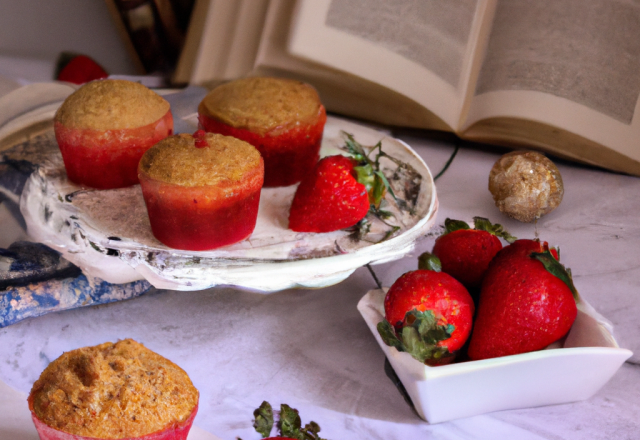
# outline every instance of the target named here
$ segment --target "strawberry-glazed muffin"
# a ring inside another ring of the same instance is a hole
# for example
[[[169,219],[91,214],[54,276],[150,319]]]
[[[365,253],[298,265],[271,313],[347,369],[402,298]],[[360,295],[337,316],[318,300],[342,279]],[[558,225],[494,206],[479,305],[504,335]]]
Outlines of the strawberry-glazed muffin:
[[[299,182],[306,174],[312,170],[319,158],[319,154],[326,117],[326,112],[315,89],[310,85],[294,80],[264,77],[250,77],[229,82],[215,88],[200,102],[198,109],[200,128],[210,132],[236,137],[252,144],[260,151],[265,163],[265,187],[287,186]]]
[[[200,251],[213,249],[243,240],[253,232],[256,224],[261,190],[264,178],[264,162],[258,151],[248,143],[233,137],[210,133],[199,130],[193,135],[183,134],[171,136],[158,143],[144,154],[139,165],[139,178],[147,208],[153,234],[160,241],[167,246],[178,249]]]
[[[173,119],[168,102],[158,94],[139,83],[123,80],[105,79],[90,82],[82,86],[67,98],[55,114],[54,121],[54,131],[64,162],[68,178],[75,183],[99,189],[108,189],[125,187],[138,183],[137,172],[138,163],[144,152],[156,143],[173,133]]]
[[[126,339],[113,343],[109,342],[66,352],[49,364],[34,384],[28,399],[33,420],[41,440],[135,439],[140,440],[186,440],[198,408],[199,394],[185,371],[172,362],[131,339]]]

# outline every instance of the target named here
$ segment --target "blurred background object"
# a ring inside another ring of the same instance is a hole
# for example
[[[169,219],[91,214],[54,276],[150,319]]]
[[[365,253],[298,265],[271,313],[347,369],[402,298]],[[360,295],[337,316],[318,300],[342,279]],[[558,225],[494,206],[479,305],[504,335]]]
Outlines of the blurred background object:
[[[109,19],[109,10],[107,4],[102,1],[73,0],[57,1],[23,0],[0,0],[0,76],[18,79],[20,83],[48,81],[53,79],[57,59],[63,51],[86,54],[90,56],[108,72],[123,74],[137,74],[142,73],[136,66],[113,20]]]
[[[119,30],[134,60],[146,74],[159,74],[167,77],[173,72],[185,39],[185,35],[195,0],[105,0],[116,26]]]

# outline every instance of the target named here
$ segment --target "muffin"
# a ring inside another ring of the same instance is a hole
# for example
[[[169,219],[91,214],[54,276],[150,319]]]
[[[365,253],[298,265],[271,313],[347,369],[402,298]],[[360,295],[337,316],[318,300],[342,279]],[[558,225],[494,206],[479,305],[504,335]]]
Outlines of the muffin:
[[[307,84],[295,80],[261,77],[253,77],[236,80],[219,86],[206,95],[199,105],[198,110],[200,127],[206,131],[236,137],[252,144],[260,151],[265,163],[265,187],[287,186],[299,182],[303,176],[312,170],[318,160],[324,126],[326,121],[326,112],[315,89]]]
[[[199,251],[213,249],[240,241],[248,237],[254,230],[257,218],[261,190],[264,178],[264,163],[258,151],[248,143],[232,137],[209,133],[199,130],[194,135],[182,134],[171,136],[158,143],[144,154],[139,165],[139,178],[153,234],[162,243],[172,248]]]
[[[48,365],[34,385],[28,398],[29,407],[41,440],[114,439],[186,439],[197,410],[199,395],[185,371],[170,361],[131,339],[126,339],[115,343],[108,342],[97,346],[80,348],[63,354]]]
[[[137,172],[138,163],[144,152],[156,143],[173,133],[173,119],[168,101],[140,83],[123,80],[106,79],[87,83],[71,94],[57,111],[54,118],[54,131],[64,162],[68,178],[75,183],[99,189],[109,189],[130,186],[138,183]]]

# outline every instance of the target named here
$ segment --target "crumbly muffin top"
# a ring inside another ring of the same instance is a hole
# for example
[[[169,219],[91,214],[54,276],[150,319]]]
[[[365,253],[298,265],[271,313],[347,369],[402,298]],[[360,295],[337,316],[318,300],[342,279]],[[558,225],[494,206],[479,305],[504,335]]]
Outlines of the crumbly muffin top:
[[[139,164],[139,170],[154,180],[189,187],[212,185],[217,185],[224,182],[237,182],[242,180],[248,175],[254,173],[259,166],[262,170],[262,159],[257,149],[248,143],[233,137],[216,134],[201,132],[200,140],[188,134],[181,134],[168,137],[145,152]],[[206,146],[197,147],[195,143],[205,141]]]
[[[287,79],[264,77],[250,77],[229,82],[219,86],[207,94],[198,107],[199,113],[219,120],[236,128],[243,128],[263,134],[279,128],[285,129],[303,123],[314,123],[319,116],[321,101],[315,89],[311,86],[303,82]]]
[[[39,419],[53,428],[76,435],[99,438],[114,439],[136,437],[162,430],[184,421],[190,416],[198,401],[199,394],[186,373],[178,366],[133,340],[127,339],[114,343],[108,342],[97,346],[82,348],[67,352],[48,365],[32,388],[30,398],[33,410]]]
[[[164,116],[170,109],[170,104],[158,94],[139,83],[125,80],[106,79],[89,82],[85,84],[69,96],[58,110],[54,119],[69,128],[92,129],[104,130],[111,129],[124,129],[141,127],[155,122]]]

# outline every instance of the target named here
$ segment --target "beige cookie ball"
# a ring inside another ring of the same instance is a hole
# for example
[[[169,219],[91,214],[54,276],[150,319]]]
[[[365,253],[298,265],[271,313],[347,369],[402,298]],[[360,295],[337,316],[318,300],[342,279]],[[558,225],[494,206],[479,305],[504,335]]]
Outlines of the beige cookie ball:
[[[502,156],[494,165],[489,176],[489,189],[499,210],[508,216],[523,222],[531,222],[554,210],[561,202],[564,191],[562,178],[558,169],[554,163],[542,154],[531,151],[513,151]]]

